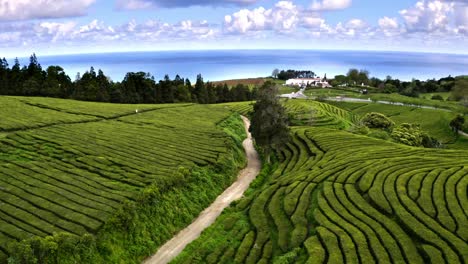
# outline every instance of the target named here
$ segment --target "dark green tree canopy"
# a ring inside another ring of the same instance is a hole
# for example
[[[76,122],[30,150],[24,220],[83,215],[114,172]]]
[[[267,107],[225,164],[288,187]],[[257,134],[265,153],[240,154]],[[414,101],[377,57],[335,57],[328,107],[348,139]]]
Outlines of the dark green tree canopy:
[[[289,138],[289,131],[287,115],[285,109],[281,104],[277,96],[278,92],[278,88],[271,82],[267,82],[258,90],[257,100],[255,104],[252,119],[250,130],[254,138],[256,143],[264,152],[267,162],[269,162],[269,155],[271,154],[271,150],[277,149],[288,142]]]
[[[455,133],[457,133],[462,129],[464,122],[465,124],[465,120],[464,116],[460,115],[457,115],[452,121],[451,119],[450,126]]]

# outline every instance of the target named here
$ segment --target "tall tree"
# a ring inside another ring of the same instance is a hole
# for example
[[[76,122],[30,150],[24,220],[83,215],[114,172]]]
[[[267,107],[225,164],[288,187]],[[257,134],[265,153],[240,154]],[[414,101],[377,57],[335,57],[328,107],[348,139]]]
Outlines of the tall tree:
[[[278,88],[271,82],[267,82],[258,90],[257,100],[254,106],[254,111],[252,117],[252,121],[250,129],[257,145],[261,148],[268,164],[270,161],[271,151],[279,148],[289,141],[289,133],[288,120],[285,108],[281,104],[277,96],[278,92]]]
[[[198,74],[194,90],[194,93],[196,97],[197,102],[203,104],[208,103],[208,94],[204,83],[201,74]]]

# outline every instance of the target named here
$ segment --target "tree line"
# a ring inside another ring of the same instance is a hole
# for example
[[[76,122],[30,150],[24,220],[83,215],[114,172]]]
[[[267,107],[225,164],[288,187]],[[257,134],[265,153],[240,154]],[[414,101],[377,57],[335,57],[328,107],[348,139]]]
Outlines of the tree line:
[[[337,75],[330,82],[331,85],[336,86],[359,86],[363,85],[377,88],[379,92],[386,93],[398,93],[406,96],[415,97],[419,97],[419,95],[424,93],[445,92],[452,92],[449,100],[458,101],[465,99],[468,95],[468,78],[465,76],[452,77],[452,76],[445,77],[438,79],[429,79],[424,81],[416,79],[412,79],[411,81],[403,81],[387,76],[384,80],[374,77],[369,77],[369,72],[366,70],[350,69],[346,75]],[[435,99],[443,99],[437,97]]]
[[[44,71],[34,53],[30,58],[27,66],[21,67],[18,59],[14,59],[14,63],[10,68],[6,58],[0,59],[0,95],[33,96],[39,96],[74,99],[88,101],[119,103],[166,103],[191,102],[205,104],[239,101],[250,101],[256,98],[257,89],[240,84],[230,88],[225,84],[214,84],[210,82],[204,82],[203,77],[199,74],[194,85],[188,80],[177,75],[171,80],[167,74],[163,80],[156,81],[154,77],[148,73],[140,72],[129,72],[121,82],[112,82],[101,69],[97,71],[92,67],[82,75],[78,73],[73,82],[61,66],[49,66]]]
[[[282,70],[274,69],[272,73],[272,77],[281,80],[285,80],[297,78],[313,78],[317,75],[312,71],[308,70],[294,70],[290,69],[286,70]]]

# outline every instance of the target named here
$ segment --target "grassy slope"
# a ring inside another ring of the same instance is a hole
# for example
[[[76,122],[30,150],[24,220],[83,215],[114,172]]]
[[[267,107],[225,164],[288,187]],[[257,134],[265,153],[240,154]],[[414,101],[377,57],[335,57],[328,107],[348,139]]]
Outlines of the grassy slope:
[[[466,204],[466,192],[468,171],[468,151],[439,150],[414,148],[326,128],[297,127],[293,129],[293,141],[278,153],[279,162],[271,168],[266,167],[243,199],[235,203],[172,263],[351,263],[355,262],[370,263],[377,260],[383,263],[397,262],[416,263],[442,262],[461,263],[468,261],[467,230],[455,227],[468,227],[468,222],[462,204]]]
[[[465,143],[468,141],[461,137],[457,138],[451,130],[449,124],[451,120],[455,117],[455,114],[451,112],[441,110],[425,109],[415,107],[388,105],[383,104],[365,103],[337,102],[328,102],[328,103],[352,112],[360,116],[362,116],[370,112],[379,112],[388,116],[398,124],[405,123],[417,123],[421,125],[422,129],[426,131],[431,135],[450,147],[451,148],[464,148],[468,147]]]
[[[231,182],[244,161],[241,143],[245,133],[241,119],[223,107],[194,105],[114,105],[41,98],[22,98],[0,97],[2,103],[16,105],[15,118],[3,118],[0,127],[8,122],[15,131],[9,131],[0,138],[0,172],[2,184],[0,199],[3,203],[0,209],[0,258],[10,251],[16,259],[30,263],[35,256],[40,262],[55,263],[91,262],[96,263],[136,263],[142,256],[151,254],[158,246],[187,224]],[[26,239],[32,235],[44,236],[58,233],[43,240],[33,239],[8,247],[9,242],[19,239]],[[134,115],[135,107],[150,111]],[[63,117],[74,117],[69,124],[64,124]],[[38,129],[30,129],[39,125],[45,127]],[[62,235],[65,230],[73,235]],[[41,121],[37,117],[48,118]],[[89,232],[96,236],[86,236]]]

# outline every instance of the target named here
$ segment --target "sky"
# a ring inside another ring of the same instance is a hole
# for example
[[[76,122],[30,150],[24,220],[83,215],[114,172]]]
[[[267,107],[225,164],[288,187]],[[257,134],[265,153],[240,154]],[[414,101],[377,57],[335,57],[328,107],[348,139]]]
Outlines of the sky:
[[[468,0],[288,0],[284,1],[256,0],[59,0],[0,0],[0,57],[22,57],[35,53],[43,56],[50,55],[109,52],[176,50],[246,49],[373,50],[468,54]]]

